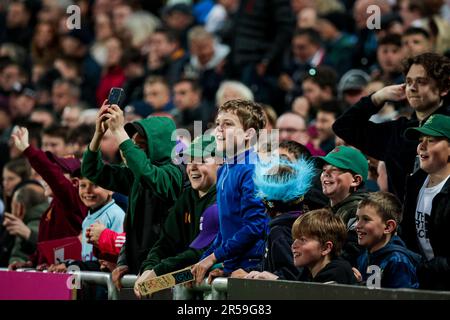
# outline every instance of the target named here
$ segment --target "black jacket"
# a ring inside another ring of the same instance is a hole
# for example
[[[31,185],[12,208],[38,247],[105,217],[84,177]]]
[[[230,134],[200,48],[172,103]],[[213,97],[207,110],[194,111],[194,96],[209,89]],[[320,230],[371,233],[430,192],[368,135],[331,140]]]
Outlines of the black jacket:
[[[302,273],[298,279],[298,281],[313,282],[323,283],[330,282],[335,282],[341,284],[356,284],[356,279],[353,273],[351,265],[345,260],[342,258],[338,257],[333,259],[313,278],[308,268],[304,268]]]
[[[449,178],[442,189],[433,199],[432,204],[432,208],[428,225],[428,234],[434,254],[434,258],[421,264],[418,269],[418,275],[420,287],[425,289],[450,290],[450,232],[450,179]],[[418,241],[416,233],[415,214],[419,192],[427,176],[424,171],[419,170],[408,178],[404,205],[403,220],[401,224],[401,235],[409,249],[422,253]]]
[[[272,219],[269,224],[270,230],[266,246],[266,250],[264,258],[264,271],[268,271],[277,275],[282,279],[289,280],[294,280],[299,276],[302,269],[294,266],[293,254],[292,253],[291,246],[293,242],[291,230],[294,222],[300,214],[299,212],[291,212],[289,213],[284,213]]]
[[[419,141],[413,141],[407,140],[404,136],[405,130],[410,127],[417,127],[427,120],[425,118],[421,123],[414,114],[411,119],[403,117],[393,121],[376,124],[369,121],[370,117],[382,108],[375,106],[371,100],[371,95],[363,98],[337,119],[333,125],[333,129],[337,136],[359,149],[364,153],[372,157],[385,162],[387,171],[389,187],[389,191],[395,194],[401,199],[403,199],[405,184],[407,175],[412,172],[416,155],[416,149]],[[450,107],[440,107],[435,113],[450,115]]]
[[[290,7],[290,2],[287,0],[244,0],[240,2],[239,8],[234,18],[234,34],[232,46],[231,60],[233,65],[239,68],[249,63],[257,63],[266,60],[272,68],[274,64],[280,63],[283,50],[289,43],[295,23],[295,18]]]

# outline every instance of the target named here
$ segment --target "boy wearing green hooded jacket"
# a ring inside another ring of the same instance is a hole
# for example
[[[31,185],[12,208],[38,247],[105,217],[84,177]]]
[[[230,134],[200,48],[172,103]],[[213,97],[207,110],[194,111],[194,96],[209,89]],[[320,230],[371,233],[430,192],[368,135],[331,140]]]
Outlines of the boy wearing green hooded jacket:
[[[134,290],[137,297],[142,298],[139,289],[139,284],[147,281],[152,278],[187,267],[198,262],[205,249],[211,244],[218,232],[218,210],[216,202],[216,185],[218,164],[214,156],[215,140],[214,136],[204,135],[195,139],[184,153],[187,157],[187,172],[191,185],[184,190],[172,208],[162,230],[160,238],[150,251],[147,258],[141,266],[141,273],[135,284]]]
[[[101,187],[121,193],[129,196],[129,205],[125,222],[126,242],[122,249],[118,259],[117,266],[112,275],[116,287],[121,288],[120,278],[127,273],[138,274],[141,264],[158,238],[169,209],[175,202],[182,190],[183,172],[171,161],[171,153],[176,143],[170,139],[176,126],[171,119],[164,117],[152,117],[124,125],[124,118],[122,110],[116,105],[108,105],[106,100],[99,111],[96,121],[96,130],[90,144],[83,157],[82,168],[82,174]],[[99,150],[102,137],[109,128],[118,144],[126,165],[109,165],[104,163]]]

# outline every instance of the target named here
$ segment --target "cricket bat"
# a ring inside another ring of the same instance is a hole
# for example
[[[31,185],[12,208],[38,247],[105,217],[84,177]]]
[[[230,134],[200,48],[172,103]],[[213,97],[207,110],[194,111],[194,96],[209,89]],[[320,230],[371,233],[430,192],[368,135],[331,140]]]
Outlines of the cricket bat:
[[[159,276],[148,280],[138,285],[141,296],[146,296],[165,289],[170,288],[176,285],[186,283],[194,280],[194,276],[191,272],[191,265],[189,267]]]

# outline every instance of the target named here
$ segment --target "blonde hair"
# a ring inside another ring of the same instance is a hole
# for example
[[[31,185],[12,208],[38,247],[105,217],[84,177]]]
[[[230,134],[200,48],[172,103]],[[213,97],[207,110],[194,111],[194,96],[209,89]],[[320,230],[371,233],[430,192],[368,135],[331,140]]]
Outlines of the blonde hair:
[[[292,227],[292,237],[297,240],[303,236],[314,237],[323,245],[328,241],[333,242],[333,247],[330,253],[331,257],[336,257],[340,255],[345,241],[347,237],[347,230],[345,225],[341,218],[333,214],[333,212],[327,209],[317,209],[302,215],[296,219]]]
[[[237,115],[242,125],[244,130],[246,130],[250,128],[254,128],[257,132],[265,127],[266,123],[266,117],[262,106],[259,104],[249,100],[236,99],[225,102],[221,107],[220,105],[218,112],[231,112]]]

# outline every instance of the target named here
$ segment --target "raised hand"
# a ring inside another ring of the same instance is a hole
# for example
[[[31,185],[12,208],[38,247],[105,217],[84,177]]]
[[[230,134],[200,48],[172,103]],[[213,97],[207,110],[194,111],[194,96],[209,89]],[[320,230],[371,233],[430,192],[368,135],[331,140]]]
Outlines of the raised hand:
[[[116,132],[122,129],[123,129],[125,121],[124,117],[123,112],[118,105],[111,105],[108,110],[108,113],[105,114],[106,118],[107,118],[106,123],[112,132]]]
[[[21,152],[22,152],[29,147],[29,135],[28,130],[24,127],[16,127],[11,136],[17,149]]]
[[[406,84],[401,84],[399,85],[395,85],[387,86],[378,91],[372,95],[372,101],[375,105],[379,106],[383,105],[386,101],[400,101],[406,99],[406,94],[405,92]]]

